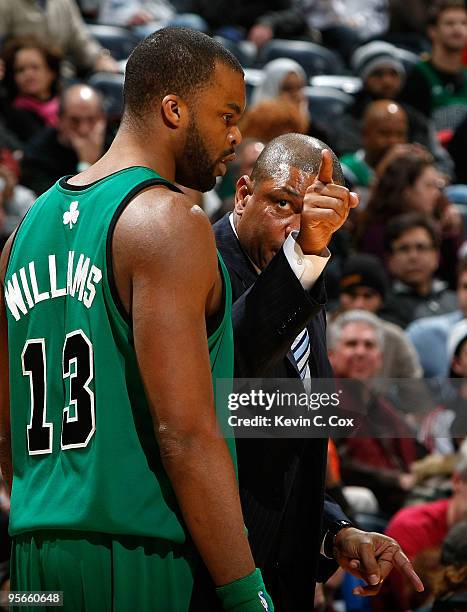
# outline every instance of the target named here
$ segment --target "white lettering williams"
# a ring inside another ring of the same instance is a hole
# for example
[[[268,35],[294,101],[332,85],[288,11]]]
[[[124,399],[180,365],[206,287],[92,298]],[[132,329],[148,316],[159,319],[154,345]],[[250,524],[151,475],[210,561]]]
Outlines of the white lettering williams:
[[[24,294],[28,303],[29,308],[32,308],[34,306],[34,302],[32,298],[26,276],[26,272],[24,267],[22,267],[19,272],[22,284]]]
[[[67,274],[67,293],[71,295],[73,295],[72,291],[73,271],[74,251],[69,251],[68,255]]]
[[[16,273],[14,273],[11,278],[5,284],[4,292],[5,294],[5,299],[9,309],[16,321],[20,319],[19,311],[26,315],[28,311],[21,293]]]
[[[95,265],[84,254],[80,254],[75,267],[75,252],[70,250],[64,260],[57,259],[56,254],[48,255],[47,260],[31,261],[28,265],[13,273],[5,282],[5,299],[9,310],[16,321],[20,320],[22,315],[26,315],[38,303],[46,300],[60,298],[69,295],[83,303],[86,308],[90,309],[96,295],[96,286],[102,281],[102,271]],[[42,283],[48,277],[48,287],[38,287],[38,276]],[[64,282],[66,277],[66,287],[61,286]],[[36,271],[42,271],[37,277]],[[46,272],[41,268],[46,266]]]
[[[88,279],[86,285],[88,291],[84,296],[83,302],[87,308],[90,308],[94,299],[96,291],[95,290],[95,284],[98,284],[102,278],[102,274],[101,270],[94,265],[92,265]]]
[[[56,260],[55,255],[49,255],[48,259],[49,267],[49,272],[51,292],[51,298],[61,297],[67,294],[67,288],[57,288]]]
[[[33,292],[34,300],[36,304],[39,302],[46,300],[50,298],[49,292],[38,293],[39,291],[36,277],[35,266],[35,262],[33,261],[29,263],[29,271],[31,284]]]
[[[79,288],[78,299],[82,301],[83,294],[89,266],[90,262],[90,258],[85,258],[83,254],[81,254],[78,260],[72,285],[72,289],[70,295],[74,296]]]

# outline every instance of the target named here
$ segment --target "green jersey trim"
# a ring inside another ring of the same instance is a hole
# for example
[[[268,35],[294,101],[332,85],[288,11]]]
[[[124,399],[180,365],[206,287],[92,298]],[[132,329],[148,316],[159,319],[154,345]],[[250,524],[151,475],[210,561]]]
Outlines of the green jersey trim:
[[[227,269],[220,253],[217,249],[218,262],[219,261],[222,273],[222,278],[224,293],[222,302],[222,306],[224,309],[224,313],[217,327],[208,338],[209,349],[217,341],[226,323],[226,318],[230,315],[228,305],[232,300],[232,290],[230,280]]]
[[[172,185],[174,189],[180,191],[177,187],[159,175],[151,168],[144,166],[128,166],[130,167],[123,168],[110,174],[100,178],[90,183],[82,185],[75,185],[68,183],[68,179],[72,178],[75,175],[68,175],[63,177],[57,181],[56,185],[59,190],[66,193],[85,192],[99,184],[115,178],[119,175],[131,171],[145,170],[155,175],[161,181],[168,185]]]
[[[107,277],[111,294],[117,310],[125,323],[130,327],[132,326],[131,320],[120,298],[117,288],[113,269],[112,250],[112,245],[113,237],[116,225],[120,217],[126,208],[136,196],[147,188],[160,185],[164,185],[174,192],[184,193],[174,185],[164,179],[149,179],[135,186],[127,195],[118,206],[110,222],[106,242],[106,257]]]

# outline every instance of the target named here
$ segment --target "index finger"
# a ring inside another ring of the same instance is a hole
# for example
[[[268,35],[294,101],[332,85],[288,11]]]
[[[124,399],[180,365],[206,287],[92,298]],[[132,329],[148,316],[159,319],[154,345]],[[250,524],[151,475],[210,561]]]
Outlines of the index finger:
[[[331,152],[327,149],[323,149],[321,153],[322,157],[320,165],[316,179],[320,181],[324,184],[333,183],[333,165]]]
[[[400,573],[404,574],[414,587],[416,591],[420,592],[424,591],[424,586],[421,580],[413,568],[412,564],[404,553],[400,549],[394,556],[394,564]]]

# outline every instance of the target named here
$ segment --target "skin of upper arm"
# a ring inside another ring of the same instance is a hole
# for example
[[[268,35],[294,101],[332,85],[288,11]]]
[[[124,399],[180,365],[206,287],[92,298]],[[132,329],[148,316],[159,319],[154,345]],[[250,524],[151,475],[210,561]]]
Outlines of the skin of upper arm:
[[[130,306],[136,354],[159,442],[169,441],[164,449],[174,450],[180,441],[186,442],[194,434],[216,432],[211,374],[205,322],[206,309],[218,280],[217,258],[213,234],[208,220],[200,209],[187,204],[185,196],[164,193],[159,189],[156,207],[153,189],[146,192],[129,205],[118,222],[114,235],[113,249],[117,286],[125,279],[131,287],[131,301]]]

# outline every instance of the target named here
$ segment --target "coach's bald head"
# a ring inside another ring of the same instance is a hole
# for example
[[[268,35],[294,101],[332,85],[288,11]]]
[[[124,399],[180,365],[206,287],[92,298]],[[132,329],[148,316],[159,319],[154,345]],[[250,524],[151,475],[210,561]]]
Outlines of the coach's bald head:
[[[318,174],[322,159],[322,152],[325,148],[331,152],[333,167],[333,180],[336,184],[344,185],[344,178],[339,161],[330,148],[322,141],[302,134],[290,133],[276,138],[267,145],[258,158],[250,177],[244,176],[238,180],[236,189],[234,219],[238,237],[242,247],[257,268],[264,269],[281,247],[290,232],[300,228],[300,219],[305,193]]]
[[[315,176],[318,172],[321,161],[322,150],[326,149],[330,151],[333,159],[333,178],[335,183],[344,185],[344,177],[339,160],[330,147],[320,140],[306,135],[295,133],[290,133],[280,136],[269,142],[258,158],[255,165],[250,178],[257,183],[276,176],[286,167],[294,167],[304,172]]]

